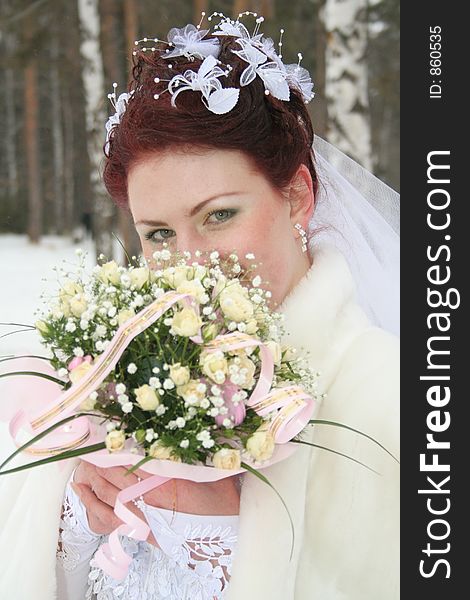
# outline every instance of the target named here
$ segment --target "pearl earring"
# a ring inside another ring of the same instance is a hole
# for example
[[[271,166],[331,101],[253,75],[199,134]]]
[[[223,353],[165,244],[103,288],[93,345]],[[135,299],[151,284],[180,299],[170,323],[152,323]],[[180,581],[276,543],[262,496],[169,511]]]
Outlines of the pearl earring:
[[[299,232],[302,242],[302,252],[306,252],[307,250],[307,235],[305,231],[302,227],[300,223],[295,223],[294,228]]]

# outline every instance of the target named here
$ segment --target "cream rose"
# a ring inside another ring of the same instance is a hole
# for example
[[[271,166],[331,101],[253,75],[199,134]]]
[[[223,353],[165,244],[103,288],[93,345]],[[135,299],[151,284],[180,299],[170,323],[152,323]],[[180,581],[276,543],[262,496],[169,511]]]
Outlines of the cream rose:
[[[181,336],[190,337],[197,334],[202,324],[202,320],[195,312],[192,308],[186,307],[175,313],[172,322],[172,327],[176,334]]]
[[[181,459],[179,457],[172,455],[172,449],[168,447],[162,446],[159,441],[155,441],[150,447],[148,451],[148,455],[155,459],[166,460],[171,460],[175,462],[181,462]]]
[[[77,294],[81,294],[84,291],[82,286],[76,282],[72,280],[67,279],[63,284],[60,291],[60,295],[61,299],[68,297],[67,299],[71,298]]]
[[[179,284],[176,289],[177,292],[183,294],[191,294],[196,298],[198,302],[202,303],[204,297],[207,293],[206,290],[199,279],[195,279],[197,280],[184,281]]]
[[[76,317],[81,317],[81,316],[88,306],[82,294],[78,294],[69,300],[69,306],[72,314]]]
[[[118,264],[113,260],[102,264],[98,272],[98,277],[105,283],[110,283],[117,286],[120,282],[120,274]]]
[[[87,410],[92,410],[95,408],[96,404],[96,399],[95,399],[88,397],[80,404],[80,410],[89,411]]]
[[[205,342],[211,341],[216,338],[219,332],[220,328],[220,326],[215,323],[210,323],[204,327],[202,332],[202,336]]]
[[[83,361],[71,371],[70,370],[69,377],[70,381],[74,384],[87,374],[87,372],[91,369],[92,365],[87,361]]]
[[[117,317],[118,319],[118,325],[120,326],[135,316],[135,311],[132,309],[124,309],[119,312]]]
[[[125,435],[123,431],[119,430],[113,430],[108,433],[105,439],[105,444],[107,449],[111,452],[122,450],[124,448],[125,440]]]
[[[171,286],[176,289],[182,283],[193,279],[194,275],[194,268],[183,264],[182,266],[173,267],[169,267],[163,271],[163,279]]]
[[[293,360],[297,358],[297,354],[296,349],[291,346],[287,345],[283,345],[281,348],[283,355],[284,353],[283,360],[285,361],[289,361]]]
[[[47,334],[48,332],[48,328],[47,324],[43,321],[42,320],[38,320],[35,324],[36,329],[42,334]]]
[[[256,333],[258,329],[258,325],[255,319],[252,319],[247,322],[247,323],[245,332],[249,335],[252,335]]]
[[[212,352],[202,352],[200,356],[200,365],[202,368],[202,372],[213,381],[220,384],[224,382],[228,369],[228,363],[223,352],[219,350]]]
[[[146,384],[145,384],[136,389],[135,387],[134,391],[138,405],[144,410],[155,410],[160,403],[159,397],[158,396],[153,388]]]
[[[268,340],[270,341],[265,342],[265,344],[269,350],[273,358],[275,365],[279,366],[281,363],[281,359],[282,355],[281,348],[280,344],[272,340]]]
[[[275,446],[274,438],[270,431],[260,427],[256,432],[249,437],[246,444],[246,449],[255,460],[263,461],[268,459],[272,456]]]
[[[149,269],[145,267],[140,267],[138,268],[132,269],[129,273],[132,285],[134,285],[137,289],[141,289],[144,285],[146,283],[149,281],[150,273]]]
[[[202,381],[193,379],[187,383],[176,388],[177,394],[183,398],[189,404],[194,405],[198,405],[206,396],[206,390],[202,391],[198,388]]]
[[[228,469],[239,469],[241,465],[241,458],[240,451],[233,449],[223,448],[213,454],[213,464],[215,468]]]
[[[190,372],[188,366],[183,366],[182,367],[180,363],[176,363],[170,366],[170,377],[176,386],[180,386],[184,385],[188,383],[190,379]]]
[[[236,286],[231,286],[220,294],[220,306],[222,311],[227,318],[235,322],[248,321],[253,317],[254,311],[252,302],[241,293],[237,293],[236,291],[230,292],[230,289]]]

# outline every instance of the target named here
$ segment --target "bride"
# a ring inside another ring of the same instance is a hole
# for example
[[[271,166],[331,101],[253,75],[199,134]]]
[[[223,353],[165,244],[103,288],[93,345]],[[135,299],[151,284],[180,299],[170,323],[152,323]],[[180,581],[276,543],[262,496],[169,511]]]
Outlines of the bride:
[[[398,451],[398,338],[376,325],[388,325],[393,306],[378,308],[394,281],[376,279],[369,288],[354,289],[372,275],[368,269],[361,280],[361,258],[348,234],[354,230],[341,218],[335,224],[328,216],[338,210],[340,174],[312,149],[314,135],[306,104],[313,96],[310,77],[299,65],[283,65],[270,40],[258,34],[260,19],[252,36],[239,21],[222,20],[210,34],[191,25],[169,31],[169,43],[150,39],[151,48],[137,48],[130,92],[114,98],[116,113],[108,122],[103,181],[114,201],[130,210],[147,259],[166,242],[174,250],[216,249],[222,254],[255,255],[259,274],[271,291],[273,307],[285,313],[286,342],[308,351],[311,365],[321,373],[321,386],[328,392],[316,417],[341,422],[370,434],[397,455]],[[142,470],[125,477],[125,468],[99,469],[83,460],[47,467],[0,479],[1,551],[4,566],[0,579],[2,596],[19,600],[137,599],[246,600],[376,600],[398,599],[398,468],[390,457],[356,434],[336,427],[318,426],[311,438],[316,444],[351,456],[378,471],[381,475],[325,450],[302,446],[288,459],[262,471],[287,503],[295,528],[294,553],[290,559],[291,532],[285,511],[274,491],[250,474],[206,484],[174,479],[148,493],[130,508],[147,519],[152,532],[147,542],[124,541],[134,559],[125,581],[115,581],[93,563],[95,550],[118,524],[113,508],[117,492],[147,475]],[[365,199],[344,180],[344,190],[358,197]]]

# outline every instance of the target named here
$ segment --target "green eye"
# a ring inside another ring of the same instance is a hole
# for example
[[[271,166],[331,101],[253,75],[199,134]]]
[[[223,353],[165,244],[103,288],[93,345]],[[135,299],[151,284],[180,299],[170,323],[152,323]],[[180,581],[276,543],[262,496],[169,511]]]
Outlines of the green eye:
[[[218,209],[220,210],[215,210],[210,212],[208,215],[208,220],[210,216],[214,216],[215,217],[217,222],[221,222],[225,221],[229,219],[236,214],[237,211],[233,209]]]
[[[173,230],[167,229],[160,229],[152,231],[151,231],[145,234],[145,239],[158,243],[166,240],[173,236],[174,234]],[[158,237],[157,234],[161,234],[161,237]]]

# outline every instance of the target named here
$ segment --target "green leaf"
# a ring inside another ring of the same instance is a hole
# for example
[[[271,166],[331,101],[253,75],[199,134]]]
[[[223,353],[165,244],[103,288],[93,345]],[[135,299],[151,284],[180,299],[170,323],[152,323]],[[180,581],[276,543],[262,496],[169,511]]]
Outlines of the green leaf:
[[[101,416],[94,413],[89,413],[81,412],[67,417],[56,423],[34,437],[16,450],[8,457],[5,460],[0,466],[0,475],[11,472],[15,470],[5,471],[2,472],[3,467],[10,462],[13,458],[38,441],[46,436],[51,432],[66,423],[82,416]],[[38,464],[45,464],[43,460],[47,461],[55,457],[47,457],[49,458],[33,463],[30,462],[28,466],[34,466]],[[23,471],[23,468],[19,469]]]
[[[341,423],[325,420],[318,420],[314,419],[309,421],[309,424],[322,424],[335,426],[347,429],[356,433],[372,441],[382,449],[388,454],[399,464],[400,464],[399,460],[384,446],[379,442],[369,435],[361,431]]]
[[[291,442],[302,444],[321,449],[325,450],[330,452],[344,457],[362,466],[380,476],[380,473],[375,470],[367,465],[356,459],[338,451],[316,444],[308,442],[302,440],[298,440],[292,439]]]
[[[26,324],[13,322],[8,323],[6,322],[0,322],[0,325],[9,326],[16,326],[28,328],[33,329],[36,327],[30,324]]]
[[[276,489],[264,475],[259,471],[253,467],[244,462],[241,462],[241,466],[253,474],[266,484],[273,489],[281,501],[287,512],[289,519],[291,528],[292,536],[292,542],[290,554],[290,561],[292,558],[295,540],[295,535],[294,526],[291,515],[287,506],[284,500],[280,494]]]
[[[4,373],[0,374],[0,378],[17,375],[26,375],[35,376],[49,380],[54,382],[58,384],[63,387],[65,384],[65,382],[61,380],[50,375],[38,372],[32,371],[16,371],[14,372]]]

